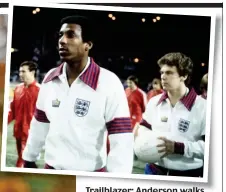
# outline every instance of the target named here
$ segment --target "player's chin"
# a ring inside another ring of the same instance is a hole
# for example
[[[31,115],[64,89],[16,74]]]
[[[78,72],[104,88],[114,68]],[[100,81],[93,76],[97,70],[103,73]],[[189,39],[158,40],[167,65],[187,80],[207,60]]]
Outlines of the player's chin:
[[[168,90],[168,86],[164,85],[163,86],[162,85],[163,89],[167,91]]]
[[[70,60],[70,57],[65,55],[60,55],[60,57],[61,61],[66,62]]]

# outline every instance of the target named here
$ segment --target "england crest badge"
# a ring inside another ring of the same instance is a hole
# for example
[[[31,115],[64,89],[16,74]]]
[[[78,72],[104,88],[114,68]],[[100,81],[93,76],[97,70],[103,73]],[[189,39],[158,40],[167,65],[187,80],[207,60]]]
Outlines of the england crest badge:
[[[77,98],[75,103],[74,110],[75,114],[79,117],[83,117],[83,116],[87,115],[89,109],[90,103],[90,101],[88,101]]]
[[[184,120],[185,119],[180,118],[178,125],[178,130],[183,133],[187,132],[187,131],[189,127],[190,121]]]
[[[60,106],[60,102],[57,98],[56,100],[52,100],[52,107],[59,107]]]

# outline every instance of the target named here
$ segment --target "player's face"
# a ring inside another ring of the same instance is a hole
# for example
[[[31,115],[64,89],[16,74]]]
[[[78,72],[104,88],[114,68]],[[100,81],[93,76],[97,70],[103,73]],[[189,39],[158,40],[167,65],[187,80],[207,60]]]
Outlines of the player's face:
[[[29,70],[29,67],[27,66],[22,66],[21,68],[20,66],[19,72],[20,80],[25,83],[30,82],[33,77],[34,79],[34,72]]]
[[[160,86],[159,82],[154,82],[152,86],[153,86],[153,89],[158,90],[162,89],[161,88],[161,84]]]
[[[64,61],[80,61],[84,56],[86,51],[85,50],[85,44],[83,43],[82,36],[82,30],[80,25],[74,24],[63,24],[60,30],[59,35],[59,42],[58,40],[59,52],[60,58]]]
[[[161,81],[163,89],[167,91],[174,90],[178,89],[181,84],[181,79],[178,72],[176,67],[174,66],[163,65],[161,68],[160,72],[161,74]]]
[[[130,80],[127,80],[127,86],[132,89],[134,86],[134,82]]]

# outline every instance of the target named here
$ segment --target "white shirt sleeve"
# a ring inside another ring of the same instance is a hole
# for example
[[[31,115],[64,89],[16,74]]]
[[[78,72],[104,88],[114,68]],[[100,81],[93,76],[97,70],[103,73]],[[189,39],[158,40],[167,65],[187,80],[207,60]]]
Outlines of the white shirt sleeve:
[[[200,140],[196,142],[192,142],[188,141],[184,142],[185,146],[184,152],[184,156],[188,158],[200,157],[203,158],[204,156],[204,152],[205,142],[202,140]]]
[[[110,151],[108,155],[107,162],[107,171],[110,172],[132,173],[133,163],[133,153],[134,137],[132,131],[131,123],[128,104],[125,92],[121,83],[119,79],[115,78],[114,84],[112,86],[109,94],[107,100],[105,116],[106,121],[106,125],[108,130],[110,145]]]
[[[204,102],[204,107],[202,104],[202,109],[198,109],[200,110],[200,114],[202,114],[202,118],[200,135],[200,140],[196,141],[197,142],[185,141],[184,144],[184,156],[188,158],[190,158],[199,157],[204,158],[205,145],[205,141],[203,141],[201,137],[204,136],[205,136],[206,120],[206,102]]]
[[[46,84],[42,84],[39,91],[38,98],[36,103],[36,107],[34,115],[31,121],[29,133],[28,138],[25,149],[24,148],[23,155],[23,159],[27,161],[33,162],[37,161],[40,155],[41,150],[42,150],[45,143],[46,137],[48,133],[49,129],[49,121],[45,113],[44,103],[45,97],[47,91],[46,88]]]

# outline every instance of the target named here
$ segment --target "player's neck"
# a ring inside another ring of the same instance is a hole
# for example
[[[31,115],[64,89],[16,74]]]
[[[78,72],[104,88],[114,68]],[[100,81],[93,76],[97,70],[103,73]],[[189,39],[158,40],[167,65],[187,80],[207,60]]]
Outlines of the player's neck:
[[[135,86],[134,86],[130,89],[133,91],[134,91],[139,87]]]
[[[35,78],[31,78],[31,79],[25,82],[24,83],[25,87],[27,87],[35,81]]]
[[[167,94],[168,92],[168,96],[170,101],[173,106],[183,97],[188,93],[188,88],[184,85],[181,86],[177,89],[168,91]]]
[[[67,62],[66,70],[68,79],[76,79],[83,70],[85,67],[87,63],[88,59],[88,57],[87,57],[83,58],[83,59],[79,61]]]

